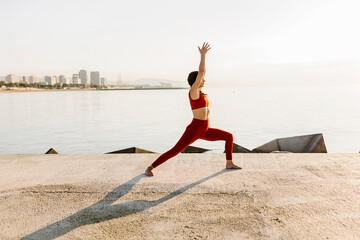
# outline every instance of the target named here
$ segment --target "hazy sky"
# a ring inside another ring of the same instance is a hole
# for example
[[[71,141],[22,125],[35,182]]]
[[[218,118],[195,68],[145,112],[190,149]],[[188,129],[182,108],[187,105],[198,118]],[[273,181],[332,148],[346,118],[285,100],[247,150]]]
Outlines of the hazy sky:
[[[359,29],[360,15],[360,0],[287,0],[183,1],[167,1],[71,0],[0,0],[0,77],[12,73],[19,75],[29,75],[34,74],[38,76],[64,74],[69,77],[81,69],[92,71],[97,70],[111,81],[116,81],[117,75],[121,74],[123,80],[133,80],[141,78],[158,78],[185,81],[189,72],[197,69],[200,60],[197,46],[205,41],[210,43],[212,47],[207,56],[207,84],[211,86],[230,85],[237,85],[245,83],[302,82],[339,82],[360,81],[360,33]]]

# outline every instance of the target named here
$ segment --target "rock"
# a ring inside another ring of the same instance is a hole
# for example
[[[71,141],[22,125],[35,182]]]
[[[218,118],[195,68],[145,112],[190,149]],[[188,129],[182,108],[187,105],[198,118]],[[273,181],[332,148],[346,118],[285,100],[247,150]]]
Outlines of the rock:
[[[106,153],[107,154],[115,154],[132,153],[138,154],[141,153],[157,153],[155,152],[154,152],[147,150],[135,147],[130,147],[132,148],[128,148],[115,151]]]
[[[210,150],[208,149],[207,149],[191,146],[189,146],[185,148],[181,153],[202,153]]]
[[[251,150],[245,148],[241,146],[234,143],[233,144],[233,153],[251,153]],[[225,154],[225,151],[224,152]]]
[[[285,138],[281,138],[273,140],[267,143],[252,150],[252,153],[268,153],[276,151],[283,151],[295,153],[327,153],[327,151],[324,140],[323,136],[320,132],[319,134],[313,134],[309,135],[297,136]]]
[[[56,152],[53,148],[51,148],[44,154],[58,154],[57,150]]]

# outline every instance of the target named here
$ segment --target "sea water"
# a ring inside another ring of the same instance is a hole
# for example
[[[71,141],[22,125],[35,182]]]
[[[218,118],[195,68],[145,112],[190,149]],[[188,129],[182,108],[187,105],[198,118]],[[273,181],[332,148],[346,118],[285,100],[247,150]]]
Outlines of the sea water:
[[[81,153],[104,153],[134,146],[161,153],[174,146],[192,119],[192,114],[188,97],[188,89],[176,90],[115,90],[93,91],[34,92],[0,94],[0,154],[43,154],[50,148],[54,148],[57,152],[66,154]],[[204,88],[203,91],[208,94],[210,113],[209,120],[211,126],[233,133],[235,143],[247,148],[252,149],[274,139],[279,138],[319,133],[323,134],[328,152],[356,153],[360,152],[360,84],[339,86],[291,86],[216,88]],[[211,142],[199,140],[192,145],[220,152],[224,151],[224,141]]]

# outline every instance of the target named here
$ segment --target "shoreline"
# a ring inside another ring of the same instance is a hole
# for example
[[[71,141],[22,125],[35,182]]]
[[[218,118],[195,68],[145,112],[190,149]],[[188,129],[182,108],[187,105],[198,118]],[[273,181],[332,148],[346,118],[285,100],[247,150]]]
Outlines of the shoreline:
[[[122,88],[102,89],[28,89],[24,89],[4,90],[0,90],[0,94],[3,93],[12,93],[35,92],[56,92],[75,91],[105,91],[124,90],[169,90],[188,89],[186,88],[179,87],[169,88],[155,88],[157,87],[151,88],[130,88],[126,87],[128,88]]]
[[[55,92],[72,91],[93,91],[97,89],[41,89],[37,90],[33,89],[29,90],[20,90],[16,89],[18,90],[0,90],[0,93],[13,93],[34,92]]]

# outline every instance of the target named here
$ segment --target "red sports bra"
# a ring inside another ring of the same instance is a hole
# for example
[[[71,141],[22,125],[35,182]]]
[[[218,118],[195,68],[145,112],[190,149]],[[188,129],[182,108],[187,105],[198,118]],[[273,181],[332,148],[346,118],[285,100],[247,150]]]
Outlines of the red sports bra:
[[[200,96],[199,98],[195,100],[191,99],[190,93],[189,91],[189,96],[191,108],[192,110],[204,107],[208,107],[209,102],[208,101],[205,95],[201,92],[200,91]]]

